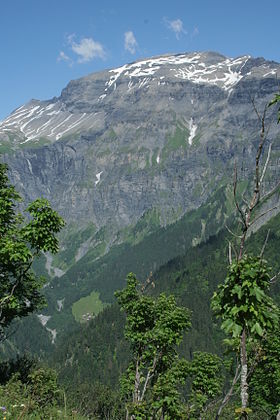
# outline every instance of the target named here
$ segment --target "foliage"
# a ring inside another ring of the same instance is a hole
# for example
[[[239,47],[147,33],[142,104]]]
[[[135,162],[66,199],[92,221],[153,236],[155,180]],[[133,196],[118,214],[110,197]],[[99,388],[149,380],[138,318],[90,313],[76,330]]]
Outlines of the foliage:
[[[40,292],[44,280],[35,275],[31,268],[34,259],[38,257],[42,251],[49,251],[53,253],[58,252],[58,241],[56,235],[64,225],[62,218],[53,210],[47,200],[43,199],[38,199],[29,205],[26,210],[29,215],[27,221],[16,209],[16,204],[21,200],[20,196],[9,182],[7,175],[7,166],[4,164],[0,164],[0,274],[1,278],[0,289],[0,327],[2,334],[4,329],[16,318],[25,316],[32,312],[43,304],[44,300]]]
[[[273,100],[269,103],[269,106],[274,105],[278,103],[280,103],[280,94],[275,94],[275,96]],[[280,106],[278,109],[278,123],[280,123]]]
[[[260,407],[266,411],[271,417],[276,416],[280,407],[280,330],[280,323],[274,330],[266,335],[260,344],[259,358],[258,363],[249,382],[250,398],[251,406],[256,410]]]
[[[224,382],[222,372],[222,359],[216,355],[204,352],[195,352],[193,359],[190,364],[189,371],[192,380],[191,387],[191,394],[189,402],[191,418],[198,418],[200,413],[207,409],[207,405],[217,399],[221,394],[223,383]]]
[[[182,306],[190,308],[192,312],[192,327],[188,334],[184,336],[179,348],[180,355],[193,360],[194,352],[198,350],[221,354],[222,350],[221,341],[225,336],[213,318],[210,309],[210,300],[218,284],[222,282],[227,273],[227,234],[225,230],[218,235],[212,237],[204,243],[189,250],[185,254],[170,261],[153,274],[155,288],[150,291],[155,297],[164,291],[168,294],[173,293],[176,297],[176,301]],[[68,333],[60,340],[58,336],[57,346],[53,349],[51,355],[54,360],[54,365],[59,371],[60,380],[67,388],[71,387],[71,398],[79,407],[83,405],[83,394],[76,392],[82,385],[90,387],[92,383],[101,383],[114,390],[118,388],[119,376],[124,372],[131,357],[128,347],[123,335],[125,320],[117,305],[113,304],[102,312],[93,320],[72,333]],[[279,250],[280,246],[280,214],[248,238],[247,249],[251,254],[259,254],[261,250],[267,234],[267,229],[270,229],[270,236],[265,251],[265,256],[276,272],[280,270]],[[279,281],[272,285],[271,292],[276,301],[280,302],[280,286]],[[228,419],[232,419],[231,415],[234,411],[234,405],[225,407],[221,420],[227,412]],[[218,410],[213,405],[212,416],[206,418],[212,420]],[[260,414],[256,419],[266,419],[265,413],[259,410]]]
[[[98,382],[92,383],[84,383],[81,383],[70,391],[69,390],[67,399],[68,403],[68,406],[78,410],[78,412],[90,419],[102,419],[119,420],[125,418],[125,410],[118,391],[113,389]]]
[[[70,412],[64,404],[62,391],[58,385],[56,372],[51,369],[41,367],[34,370],[27,376],[26,381],[20,380],[19,374],[14,374],[6,384],[0,386],[0,402],[1,408],[4,418],[16,419],[32,419],[53,418],[80,419],[84,418],[76,412]]]
[[[164,293],[157,298],[145,295],[139,287],[139,284],[134,274],[130,273],[127,277],[127,287],[121,291],[116,292],[116,296],[121,307],[126,314],[127,320],[125,330],[125,336],[130,341],[133,359],[121,381],[122,393],[127,403],[126,407],[128,415],[138,419],[148,417],[155,418],[178,419],[183,418],[185,411],[178,388],[179,384],[183,384],[187,376],[188,362],[178,357],[176,347],[181,342],[184,332],[190,328],[190,312],[185,308],[177,306],[174,296],[167,297]]]
[[[265,331],[271,329],[275,326],[277,321],[276,306],[271,298],[266,294],[270,287],[270,278],[265,261],[257,257],[244,256],[241,260],[232,263],[229,268],[225,282],[218,287],[218,292],[215,292],[212,299],[212,307],[217,316],[222,319],[222,329],[234,338],[240,337],[243,329],[252,336],[257,338],[262,337]]]

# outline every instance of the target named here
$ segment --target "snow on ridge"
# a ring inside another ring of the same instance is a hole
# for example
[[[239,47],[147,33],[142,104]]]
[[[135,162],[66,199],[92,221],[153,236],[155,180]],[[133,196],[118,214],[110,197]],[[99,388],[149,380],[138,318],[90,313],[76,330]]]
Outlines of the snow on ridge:
[[[106,83],[107,88],[110,88],[117,80],[122,74],[129,77],[137,77],[154,75],[160,69],[162,64],[183,64],[196,62],[200,59],[201,55],[197,54],[191,55],[184,54],[177,56],[179,55],[164,56],[138,61],[134,63],[125,65],[117,68],[109,70],[109,73],[114,73]]]
[[[93,115],[84,113],[80,114],[75,114],[64,110],[62,104],[59,102],[49,104],[47,107],[45,102],[40,105],[36,104],[28,104],[19,108],[4,120],[0,124],[0,132],[19,130],[25,137],[22,141],[22,144],[34,139],[38,139],[41,137],[51,138],[57,140],[61,138],[66,133],[83,126],[86,121],[94,116]]]
[[[194,65],[177,68],[173,68],[172,70],[175,74],[174,73],[175,77],[188,80],[194,83],[199,83],[210,84],[218,86],[222,88],[226,91],[230,89],[242,79],[241,71],[244,66],[250,57],[248,55],[243,57],[239,57],[235,59],[226,58],[226,59],[215,64],[208,65],[204,64],[203,68],[201,68],[201,62],[199,67]]]
[[[191,54],[185,54],[164,56],[152,58],[125,65],[108,71],[113,74],[105,84],[106,86],[105,93],[114,83],[114,90],[116,87],[116,82],[122,75],[128,77],[131,82],[131,78],[153,76],[162,68],[162,65],[170,65],[169,71],[177,78],[189,80],[195,83],[203,83],[216,85],[228,91],[233,86],[242,79],[241,70],[251,56],[243,56],[235,58],[227,58],[222,56],[215,64],[207,64],[207,56],[203,53],[195,53]],[[131,90],[132,85],[129,81],[128,90]],[[161,75],[160,80],[165,77]],[[138,86],[138,88],[142,87],[143,85]]]

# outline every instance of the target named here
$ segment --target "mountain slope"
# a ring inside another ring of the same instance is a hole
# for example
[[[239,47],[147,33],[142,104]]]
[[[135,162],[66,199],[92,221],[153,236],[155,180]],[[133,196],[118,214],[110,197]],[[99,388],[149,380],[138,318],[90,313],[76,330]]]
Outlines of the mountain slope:
[[[255,59],[248,56],[231,59],[216,53],[206,52],[160,56],[128,64],[118,68],[90,75],[69,83],[60,96],[49,101],[32,101],[16,110],[0,124],[0,151],[5,152],[3,159],[9,164],[11,180],[27,201],[44,195],[67,221],[67,226],[61,237],[61,252],[53,259],[49,256],[41,264],[40,270],[55,278],[45,290],[49,300],[49,309],[44,315],[52,316],[46,324],[51,341],[55,341],[56,333],[66,325],[73,327],[71,309],[74,302],[94,290],[100,293],[104,302],[110,302],[115,287],[119,287],[129,266],[128,256],[140,274],[144,275],[185,250],[218,231],[233,211],[227,192],[216,199],[220,189],[231,183],[234,163],[238,162],[242,189],[246,190],[251,178],[260,128],[258,118],[253,109],[252,97],[259,112],[278,89],[277,79],[280,75],[280,64],[260,58]],[[265,147],[266,153],[269,143],[273,144],[264,190],[268,191],[275,183],[279,172],[280,136],[276,126],[275,110],[271,109],[267,117],[267,124],[270,128]],[[186,228],[186,236],[176,241],[175,234]],[[154,249],[146,244],[154,239]],[[119,270],[121,260],[125,262]]]

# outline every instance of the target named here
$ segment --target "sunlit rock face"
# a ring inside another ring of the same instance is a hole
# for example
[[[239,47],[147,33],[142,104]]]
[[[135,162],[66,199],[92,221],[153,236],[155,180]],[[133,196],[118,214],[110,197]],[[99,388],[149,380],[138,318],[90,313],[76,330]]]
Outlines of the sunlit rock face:
[[[220,184],[231,180],[233,166],[235,159],[240,167],[242,177],[246,178],[251,170],[260,127],[252,103],[253,99],[260,112],[278,89],[280,65],[260,58],[256,59],[246,56],[231,59],[213,52],[203,52],[155,57],[127,64],[119,68],[92,74],[69,83],[58,98],[47,101],[33,100],[17,109],[0,124],[0,151],[9,165],[11,179],[28,200],[41,196],[47,197],[55,208],[61,212],[67,221],[82,226],[91,221],[98,229],[108,224],[116,231],[137,221],[141,215],[151,208],[157,208],[161,215],[162,224],[168,223],[204,202]],[[274,140],[273,150],[279,153],[280,141],[276,126],[272,124],[266,144]],[[276,158],[270,164],[271,182],[279,164]],[[268,124],[276,119],[275,114],[268,117]]]

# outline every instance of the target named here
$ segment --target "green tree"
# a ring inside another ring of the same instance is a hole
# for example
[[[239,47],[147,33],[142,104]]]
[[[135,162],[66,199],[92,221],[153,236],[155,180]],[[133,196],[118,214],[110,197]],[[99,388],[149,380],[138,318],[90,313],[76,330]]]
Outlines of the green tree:
[[[189,402],[190,410],[190,419],[202,418],[202,414],[207,412],[208,407],[212,404],[220,397],[224,380],[222,373],[222,362],[221,358],[214,354],[203,352],[195,352],[193,359],[190,364],[189,371],[190,378],[192,379],[191,386],[191,393]]]
[[[188,309],[177,306],[174,296],[167,296],[163,294],[156,298],[144,294],[144,288],[141,288],[134,274],[130,273],[127,278],[127,287],[121,291],[115,293],[122,310],[126,313],[125,337],[129,340],[132,354],[132,360],[126,372],[121,381],[122,394],[126,402],[127,419],[170,419],[174,420],[185,418],[185,408],[178,387],[185,382],[188,372],[188,362],[178,356],[176,346],[181,342],[184,332],[190,328],[190,313]]]
[[[5,336],[4,330],[14,319],[25,316],[32,312],[44,304],[44,298],[41,293],[40,290],[44,283],[44,279],[35,275],[32,269],[32,264],[35,258],[39,257],[43,251],[54,253],[58,252],[58,241],[56,235],[64,225],[64,221],[51,207],[49,203],[46,199],[38,199],[33,202],[27,207],[26,212],[29,214],[25,218],[17,209],[17,205],[22,200],[14,186],[10,184],[7,174],[7,165],[0,163],[0,276],[1,280],[0,285],[0,332],[2,340]]]
[[[258,357],[258,362],[250,380],[249,385],[250,404],[253,409],[257,410],[261,408],[263,410],[268,414],[269,418],[275,417],[280,411],[280,323],[272,331],[265,335],[259,346]]]
[[[275,96],[273,100],[269,103],[269,106],[274,105],[280,103],[280,93],[276,94],[275,95]],[[278,123],[280,123],[280,106],[278,109]]]
[[[241,260],[232,263],[229,268],[227,276],[224,283],[219,286],[212,299],[212,307],[216,315],[221,318],[222,322],[221,328],[234,339],[231,344],[238,343],[237,348],[240,352],[241,370],[241,380],[243,375],[245,386],[241,391],[242,410],[241,411],[242,416],[246,418],[248,411],[247,407],[248,399],[248,366],[247,353],[248,339],[254,339],[260,341],[266,332],[271,330],[277,326],[278,319],[277,312],[277,308],[272,299],[268,294],[270,287],[270,278],[265,261],[257,257],[244,256]],[[245,398],[246,404],[242,403]]]

